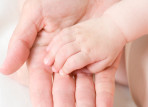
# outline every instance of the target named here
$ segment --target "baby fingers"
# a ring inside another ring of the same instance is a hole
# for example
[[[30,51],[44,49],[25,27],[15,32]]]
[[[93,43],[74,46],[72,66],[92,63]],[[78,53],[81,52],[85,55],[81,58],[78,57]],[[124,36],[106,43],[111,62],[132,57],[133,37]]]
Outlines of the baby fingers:
[[[83,53],[84,52],[80,52],[68,58],[67,60],[59,72],[61,75],[69,74],[70,73],[76,70],[80,69],[84,67],[92,62],[91,59],[92,58],[87,57],[89,56]]]
[[[56,55],[54,65],[53,66],[55,70],[56,68],[56,71],[59,71],[62,67],[68,58],[78,53],[79,51],[80,53],[80,47],[74,42],[67,44],[62,47],[58,52]]]
[[[60,48],[66,44],[70,43],[70,42],[74,41],[74,38],[71,36],[67,34],[61,33],[59,36],[57,35],[48,47],[47,49],[48,53],[45,58],[44,60],[44,64],[47,65],[51,66],[52,65],[53,65],[55,58],[56,54],[60,49]]]

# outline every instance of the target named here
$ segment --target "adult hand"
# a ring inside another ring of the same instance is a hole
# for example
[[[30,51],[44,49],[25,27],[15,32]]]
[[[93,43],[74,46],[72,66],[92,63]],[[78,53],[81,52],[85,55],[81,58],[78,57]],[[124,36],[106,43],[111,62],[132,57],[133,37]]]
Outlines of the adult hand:
[[[5,74],[10,74],[14,72],[19,69],[22,64],[27,60],[29,55],[30,55],[30,50],[32,47],[34,43],[34,42],[38,36],[37,37],[38,32],[43,31],[50,33],[56,33],[57,32],[64,27],[66,27],[70,26],[74,24],[83,17],[88,7],[88,1],[90,0],[74,0],[76,1],[70,0],[65,0],[64,2],[60,0],[27,0],[24,5],[20,19],[20,20],[11,38],[9,45],[7,56],[1,68],[0,69],[1,72]],[[52,35],[48,35],[49,39],[51,36]],[[54,34],[52,34],[53,37]]]
[[[46,35],[42,35],[42,38],[38,39],[38,42],[35,43],[42,43],[42,44],[35,44],[31,51],[31,54],[29,58],[28,65],[30,76],[30,86],[31,96],[34,107],[52,107],[54,104],[54,107],[75,107],[77,104],[77,107],[83,107],[81,106],[88,107],[96,107],[94,106],[101,107],[112,107],[113,103],[114,92],[115,78],[115,73],[117,69],[119,63],[120,55],[117,59],[114,64],[110,67],[99,73],[95,74],[95,85],[93,81],[93,76],[94,75],[85,73],[86,72],[91,72],[84,68],[77,72],[75,78],[72,76],[66,75],[68,76],[61,76],[57,73],[56,72],[53,76],[53,87],[52,84],[52,73],[50,69],[45,67],[43,61],[42,61],[46,52],[46,42],[41,42],[44,41],[50,41]],[[44,34],[46,33],[41,33]]]
[[[75,90],[76,92],[76,102],[79,106],[84,104],[89,103],[87,99],[92,98],[91,104],[87,105],[95,104],[95,93],[93,84],[92,80],[92,76],[87,76],[87,74],[77,74],[76,85],[75,87],[75,80],[70,76],[65,77],[61,77],[57,74],[54,75],[53,92],[52,89],[52,75],[49,71],[51,70],[45,67],[42,62],[43,62],[43,58],[45,53],[45,49],[47,45],[52,39],[53,36],[58,33],[61,29],[72,25],[80,21],[86,20],[95,13],[99,13],[99,16],[108,7],[118,0],[113,1],[109,3],[103,3],[106,5],[100,4],[99,12],[94,11],[98,2],[86,0],[66,1],[54,0],[29,0],[25,2],[19,23],[16,28],[11,39],[9,46],[8,53],[3,65],[0,69],[1,72],[5,74],[10,74],[14,72],[29,58],[28,63],[28,67],[30,75],[30,87],[33,104],[36,107],[46,107],[53,106],[53,101],[55,107],[61,105],[70,107],[75,105]],[[83,89],[87,89],[88,85],[89,86],[88,90],[83,92]],[[89,92],[91,97],[83,97],[83,95],[89,96]],[[53,94],[53,100],[52,97],[52,92]],[[76,91],[75,89],[76,86]]]
[[[22,14],[21,15],[20,20],[11,38],[9,45],[7,56],[0,70],[3,74],[10,74],[18,70],[27,59],[30,54],[30,50],[32,47],[37,37],[38,32],[43,31],[47,32],[45,33],[50,33],[50,36],[48,34],[48,37],[55,35],[57,33],[61,30],[66,27],[71,26],[79,22],[90,18],[97,17],[103,14],[104,11],[113,4],[119,0],[108,1],[92,0],[74,0],[76,1],[70,0],[65,0],[64,2],[60,0],[26,0],[22,10]]]

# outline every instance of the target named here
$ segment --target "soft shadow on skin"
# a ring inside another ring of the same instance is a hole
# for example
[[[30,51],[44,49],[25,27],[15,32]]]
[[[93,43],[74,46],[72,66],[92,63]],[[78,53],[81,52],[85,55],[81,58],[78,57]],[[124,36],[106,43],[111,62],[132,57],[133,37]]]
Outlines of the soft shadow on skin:
[[[147,73],[148,69],[148,46],[147,48],[148,44],[148,36],[145,36],[137,40],[132,43],[130,49],[131,47],[129,54],[127,62],[128,62],[128,67],[127,71],[130,90],[132,94],[133,98],[138,106],[139,107],[146,107],[148,106],[147,99],[148,101],[147,95],[148,97],[148,71]]]

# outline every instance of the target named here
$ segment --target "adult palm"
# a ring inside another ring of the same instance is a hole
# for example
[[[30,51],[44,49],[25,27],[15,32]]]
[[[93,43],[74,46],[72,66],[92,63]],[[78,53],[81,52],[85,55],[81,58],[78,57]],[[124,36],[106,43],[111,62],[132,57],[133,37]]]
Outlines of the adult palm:
[[[58,74],[54,74],[53,87],[52,84],[52,74],[50,68],[46,67],[43,63],[43,59],[46,53],[45,49],[55,35],[57,35],[63,28],[71,26],[81,21],[94,17],[99,16],[111,5],[118,0],[102,2],[95,0],[67,0],[63,1],[59,0],[27,0],[24,5],[19,23],[16,28],[11,39],[9,46],[8,53],[3,65],[0,69],[1,72],[5,74],[10,74],[14,72],[21,67],[24,62],[28,59],[28,67],[30,75],[30,90],[33,103],[34,107],[52,107],[53,105],[56,107],[74,107],[76,103],[78,107],[92,107],[96,106],[107,107],[112,104],[114,84],[114,80],[115,68],[118,66],[113,66],[107,69],[103,72],[96,74],[95,87],[94,86],[93,79],[92,75],[80,73],[77,74],[75,79],[71,76],[62,77]],[[82,69],[84,72],[88,69]],[[95,92],[95,88],[96,86],[96,95]],[[94,102],[97,101],[97,103]]]

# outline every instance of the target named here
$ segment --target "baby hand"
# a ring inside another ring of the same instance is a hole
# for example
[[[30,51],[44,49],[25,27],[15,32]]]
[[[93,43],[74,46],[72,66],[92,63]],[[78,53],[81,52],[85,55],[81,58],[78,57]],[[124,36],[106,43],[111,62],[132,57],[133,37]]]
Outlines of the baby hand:
[[[55,37],[51,43],[49,45],[47,49],[48,53],[43,62],[47,65],[52,66],[52,68],[54,72],[58,72],[59,71],[62,75],[67,74],[71,73],[71,72],[82,68],[86,66],[87,66],[88,69],[94,73],[98,72],[106,68],[107,67],[111,66],[119,54],[126,43],[126,39],[125,39],[123,34],[112,20],[106,17],[102,17],[98,19],[93,19],[76,25],[72,27],[64,29],[59,35]],[[94,65],[95,66],[95,70],[93,72],[93,70]]]

